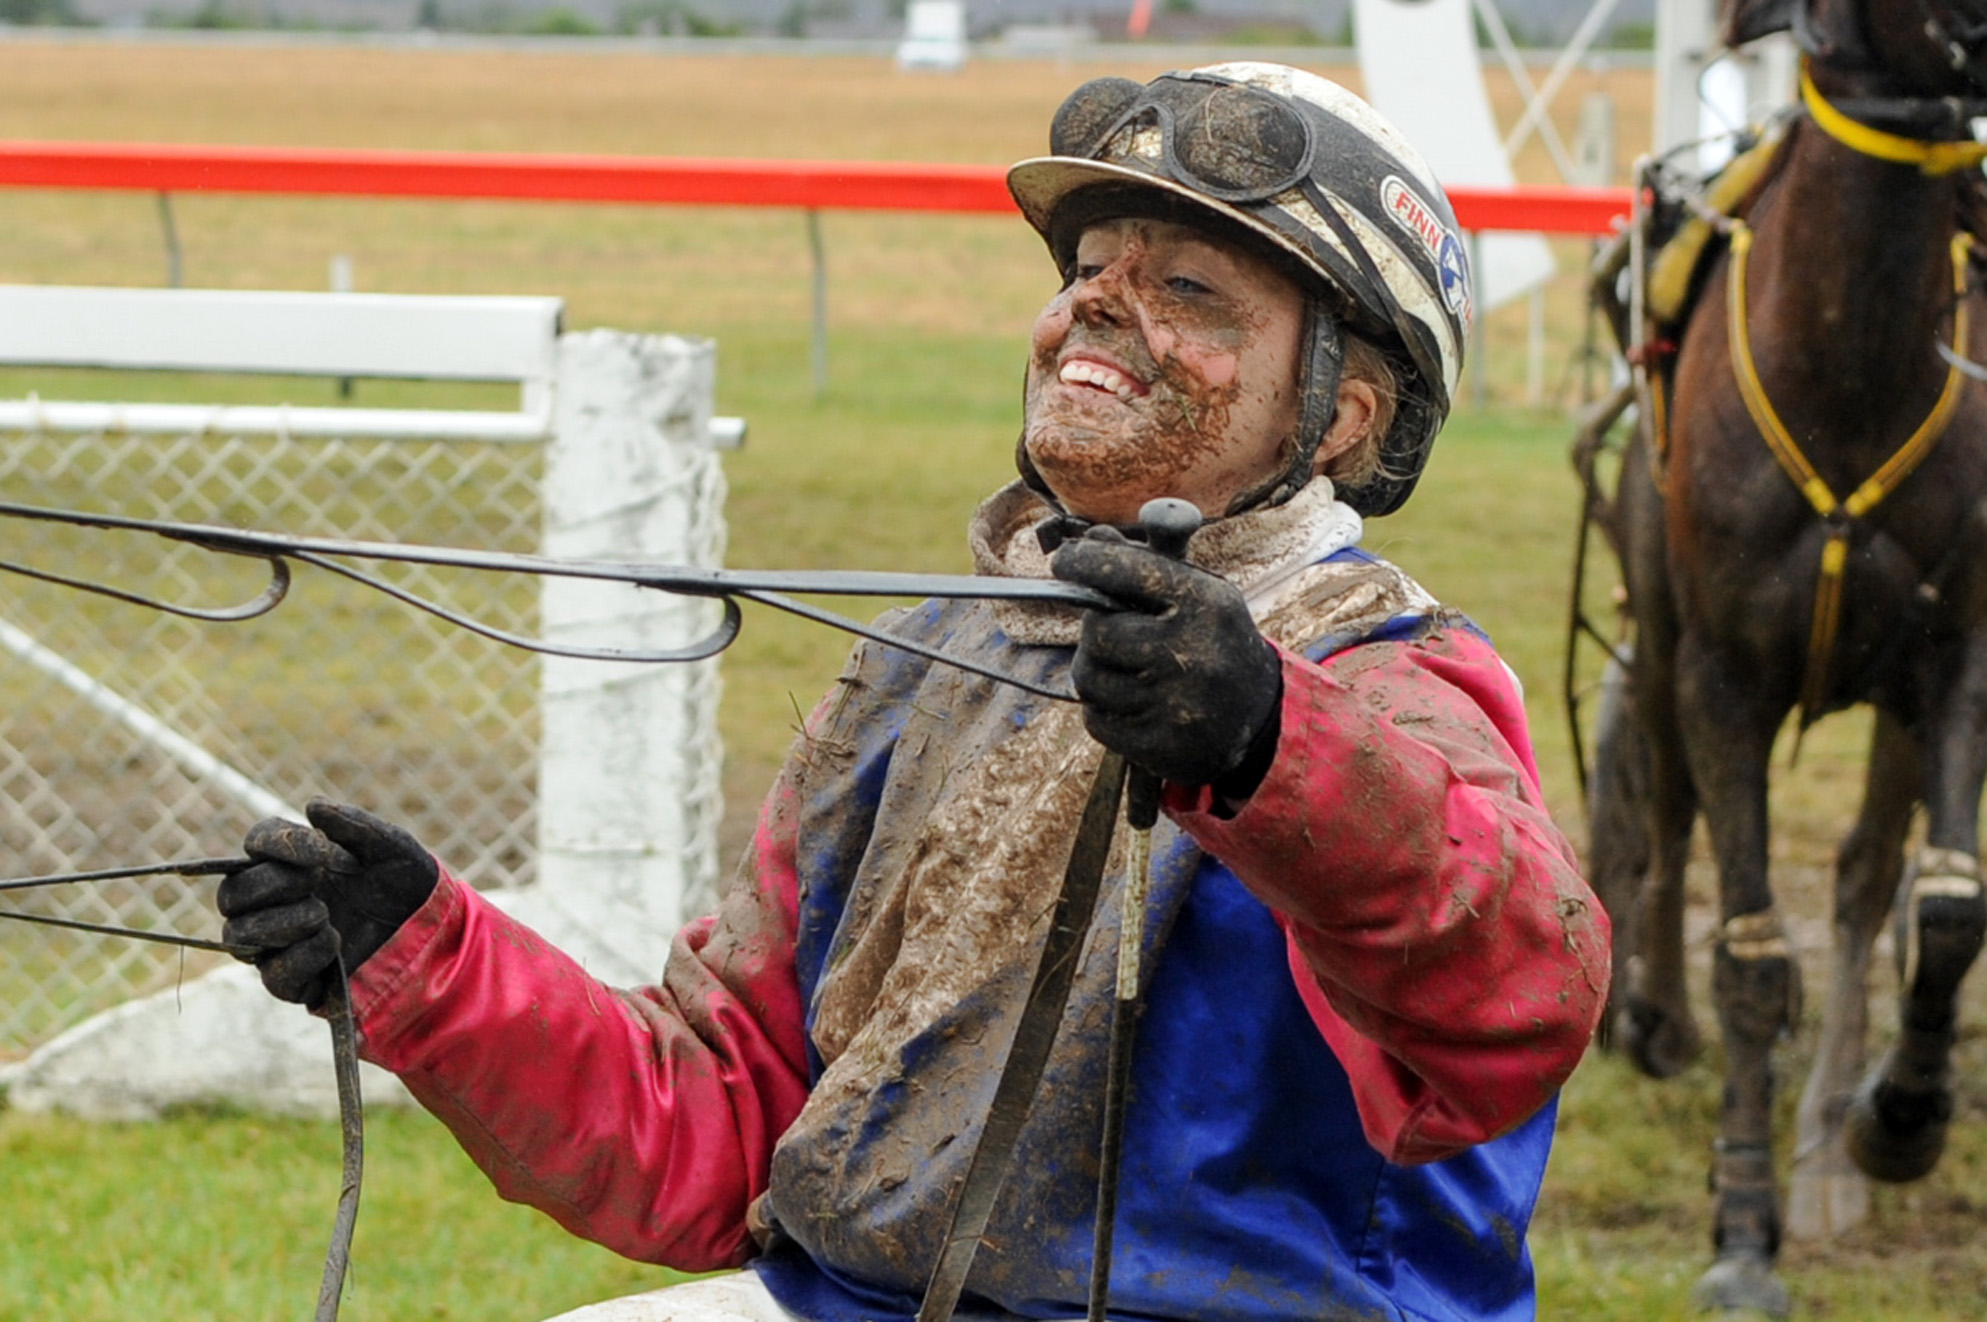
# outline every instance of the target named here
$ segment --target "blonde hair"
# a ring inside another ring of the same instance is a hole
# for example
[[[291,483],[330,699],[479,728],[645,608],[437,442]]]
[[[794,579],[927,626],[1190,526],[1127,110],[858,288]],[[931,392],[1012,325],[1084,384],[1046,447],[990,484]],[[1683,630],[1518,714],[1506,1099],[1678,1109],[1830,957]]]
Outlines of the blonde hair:
[[[1373,388],[1375,399],[1373,414],[1363,435],[1347,450],[1330,461],[1324,473],[1340,488],[1357,486],[1379,473],[1382,444],[1394,420],[1399,396],[1399,373],[1385,352],[1369,340],[1355,333],[1347,333],[1341,380],[1360,380]]]

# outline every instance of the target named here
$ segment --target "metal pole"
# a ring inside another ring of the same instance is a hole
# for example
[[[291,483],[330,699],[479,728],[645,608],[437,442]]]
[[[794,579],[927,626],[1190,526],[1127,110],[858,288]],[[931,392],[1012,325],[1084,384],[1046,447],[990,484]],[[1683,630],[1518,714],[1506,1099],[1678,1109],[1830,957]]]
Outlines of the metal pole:
[[[1506,160],[1513,159],[1527,134],[1535,127],[1563,180],[1569,178],[1570,162],[1564,144],[1552,120],[1543,114],[1540,90],[1532,83],[1528,70],[1493,0],[1475,0],[1472,6],[1475,15],[1509,75],[1527,103],[1527,114],[1503,145]]]
[[[812,256],[812,368],[814,393],[818,399],[826,392],[828,371],[827,350],[827,293],[825,253],[818,210],[810,209],[805,213]]]
[[[1470,331],[1469,356],[1471,361],[1470,384],[1472,405],[1482,408],[1487,400],[1486,324],[1487,310],[1479,303]],[[1469,237],[1471,270],[1481,282],[1483,269],[1483,244],[1481,231],[1469,231]]]
[[[336,254],[330,259],[328,275],[330,292],[337,294],[350,294],[355,288],[353,259],[347,254]],[[352,397],[354,389],[354,379],[348,375],[338,378],[337,391],[340,398],[347,399]]]
[[[1556,59],[1547,77],[1535,93],[1529,96],[1523,116],[1505,141],[1507,157],[1513,157],[1531,132],[1538,129],[1560,168],[1562,180],[1572,181],[1572,166],[1555,131],[1549,136],[1543,131],[1552,124],[1547,116],[1550,106],[1578,61],[1585,55],[1616,6],[1619,0],[1596,0]],[[1494,3],[1481,6],[1494,10]]]
[[[1714,0],[1659,0],[1656,7],[1655,96],[1652,149],[1659,155],[1673,147],[1698,139],[1703,133],[1698,82],[1714,38]]]
[[[183,288],[183,256],[169,193],[161,191],[157,195],[157,206],[165,242],[168,262],[168,286],[172,288]]]
[[[1533,287],[1529,301],[1527,376],[1527,401],[1529,406],[1536,408],[1542,404],[1544,391],[1544,362],[1546,347],[1545,325],[1546,299],[1544,285]]]

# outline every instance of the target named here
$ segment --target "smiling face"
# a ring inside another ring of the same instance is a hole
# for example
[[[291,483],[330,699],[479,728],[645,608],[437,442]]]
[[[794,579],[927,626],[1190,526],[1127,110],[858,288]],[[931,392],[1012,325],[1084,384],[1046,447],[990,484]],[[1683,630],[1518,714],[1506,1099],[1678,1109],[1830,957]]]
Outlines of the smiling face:
[[[1023,445],[1035,469],[1071,513],[1098,522],[1131,523],[1144,502],[1162,495],[1186,499],[1211,518],[1226,515],[1232,502],[1283,469],[1299,416],[1299,379],[1306,301],[1300,288],[1263,258],[1185,225],[1130,217],[1092,224],[1079,239],[1069,281],[1035,321],[1026,389]]]

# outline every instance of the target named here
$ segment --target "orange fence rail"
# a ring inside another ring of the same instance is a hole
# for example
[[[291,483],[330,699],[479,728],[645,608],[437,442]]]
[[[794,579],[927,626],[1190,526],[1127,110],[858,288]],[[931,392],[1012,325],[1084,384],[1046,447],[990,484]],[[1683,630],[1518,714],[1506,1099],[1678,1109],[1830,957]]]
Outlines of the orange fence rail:
[[[1013,212],[1001,167],[935,164],[313,149],[159,144],[0,141],[0,186],[186,193],[243,193],[525,200],[637,204],[675,204],[974,213]],[[1512,188],[1451,187],[1448,192],[1463,228],[1594,235],[1608,233],[1630,213],[1629,189],[1523,185]]]

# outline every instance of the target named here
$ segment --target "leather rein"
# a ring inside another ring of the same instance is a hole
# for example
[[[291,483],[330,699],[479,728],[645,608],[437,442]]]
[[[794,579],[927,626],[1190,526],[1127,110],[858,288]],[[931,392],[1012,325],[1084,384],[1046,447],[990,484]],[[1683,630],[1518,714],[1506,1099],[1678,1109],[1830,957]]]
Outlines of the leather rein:
[[[632,662],[684,662],[705,659],[728,647],[740,630],[740,601],[752,601],[1058,701],[1074,701],[1074,695],[795,599],[795,594],[858,597],[922,597],[1000,599],[1080,608],[1117,605],[1101,593],[1055,580],[865,571],[737,571],[625,562],[570,560],[460,548],[318,538],[0,503],[0,517],[150,535],[212,552],[263,561],[270,571],[267,585],[249,602],[214,609],[159,599],[97,581],[0,559],[0,574],[12,573],[194,620],[227,623],[267,615],[285,600],[292,578],[290,560],[324,569],[497,642],[545,655]],[[573,646],[510,633],[423,598],[348,562],[352,560],[455,567],[463,570],[596,580],[721,601],[725,616],[710,634],[683,647],[643,651]],[[357,1038],[344,971],[340,965],[318,1014],[330,1023],[343,1147],[340,1192],[313,1322],[337,1322],[359,1203],[364,1147]],[[0,893],[150,875],[219,876],[250,865],[248,859],[206,859],[0,881]],[[253,958],[257,949],[164,932],[91,923],[0,906],[0,918]],[[1099,825],[1086,822],[1075,868],[1097,874],[1076,882],[1068,940],[1086,934],[1113,822],[1108,816]],[[1039,1075],[1013,1072],[1011,1107],[1023,1118]],[[1048,1015],[1044,1040],[1033,1045],[1044,1057],[1061,1014]],[[1052,972],[1042,998],[1067,997],[1067,979],[1058,988]],[[1062,946],[1051,942],[1052,963],[1073,963]],[[957,1263],[960,1286],[972,1254],[969,1242]],[[1109,783],[1109,808],[1115,813],[1118,783]],[[1123,764],[1107,759],[1123,780]]]
[[[1056,701],[1076,701],[1076,695],[795,599],[796,595],[1004,600],[1076,608],[1122,608],[1123,604],[1090,589],[1052,579],[838,570],[796,571],[720,570],[643,563],[563,559],[465,548],[319,538],[0,502],[0,517],[146,535],[265,563],[269,581],[251,601],[217,608],[164,600],[99,581],[0,559],[0,574],[10,573],[194,620],[235,623],[268,614],[285,600],[292,580],[291,561],[326,570],[494,641],[544,655],[629,662],[678,663],[705,659],[727,648],[740,631],[742,600],[769,607]],[[926,1322],[946,1322],[953,1314],[1061,1021],[1082,942],[1089,931],[1121,804],[1125,804],[1133,851],[1147,848],[1157,808],[1157,782],[1108,753],[1097,773],[1022,1020],[1000,1078],[992,1111],[954,1212],[954,1224],[918,1315]],[[511,633],[422,597],[350,563],[357,560],[618,583],[722,603],[724,617],[707,636],[677,648],[641,651],[575,646]],[[314,1322],[336,1322],[359,1202],[364,1143],[356,1032],[342,965],[319,1012],[331,1024],[343,1143],[341,1190]],[[1139,931],[1128,918],[1120,952],[1120,999],[1113,1022],[1106,1113],[1121,1120],[1129,1074],[1129,1034],[1137,1003]],[[218,875],[250,866],[247,858],[205,860],[0,881],[0,892],[151,875]],[[1089,1317],[1100,1322],[1109,1288],[1117,1133],[1107,1119]],[[109,926],[0,907],[1,918],[252,957],[257,949],[168,933]],[[1188,526],[1176,515],[1127,531],[1130,538],[1179,559],[1199,515]]]
[[[364,1155],[364,1125],[356,1031],[342,959],[333,965],[327,994],[317,1013],[329,1023],[341,1136],[341,1170],[340,1189],[312,1322],[337,1322],[350,1258],[361,1190]],[[190,860],[174,863],[122,867],[0,881],[0,892],[13,893],[50,887],[155,876],[193,877],[227,875],[253,865],[248,858]],[[172,932],[128,928],[0,907],[1,919],[252,958],[260,948],[187,936]]]

